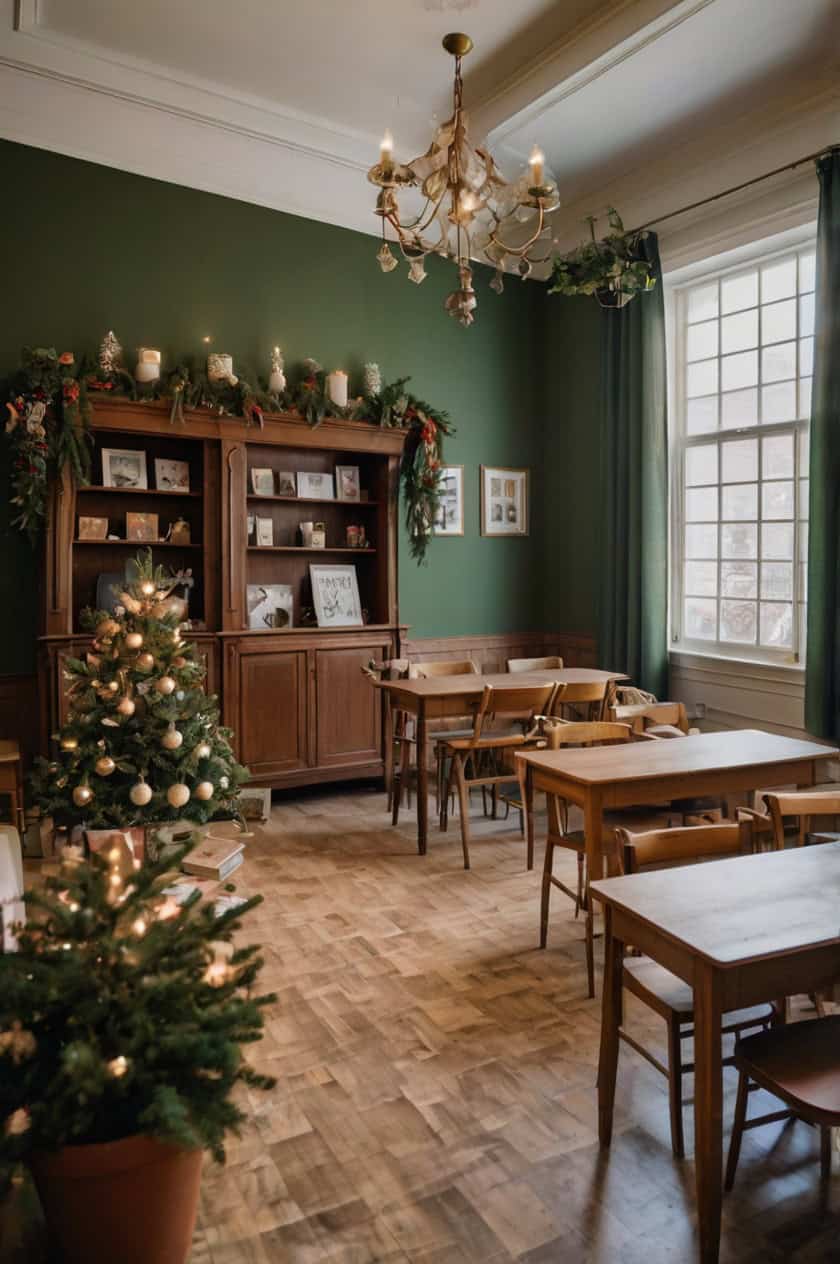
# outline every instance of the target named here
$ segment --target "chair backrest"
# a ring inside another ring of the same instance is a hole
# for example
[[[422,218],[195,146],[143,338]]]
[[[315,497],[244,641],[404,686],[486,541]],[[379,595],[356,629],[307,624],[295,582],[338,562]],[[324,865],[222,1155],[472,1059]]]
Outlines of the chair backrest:
[[[687,735],[689,730],[688,718],[684,704],[680,702],[658,702],[653,704],[623,704],[610,708],[610,718],[619,721],[630,722],[637,731],[643,731],[654,726],[671,726]]]
[[[603,745],[628,742],[633,738],[632,728],[629,724],[598,721],[582,721],[580,722],[553,722],[546,726],[544,735],[548,749],[558,749],[563,746],[573,745],[580,746]]]
[[[540,657],[508,659],[506,664],[508,673],[515,673],[552,670],[562,670],[564,666],[564,661],[561,656],[553,655]]]
[[[410,664],[409,673],[411,678],[426,678],[473,674],[478,674],[478,669],[475,663],[469,660],[429,660]]]
[[[783,793],[768,793],[763,796],[773,827],[775,848],[784,848],[784,821],[787,816],[797,820],[797,846],[803,846],[810,828],[811,818],[815,816],[840,816],[840,785],[837,792],[823,791],[806,791]]]
[[[648,869],[668,867],[743,854],[751,850],[749,826],[745,822],[658,829],[635,834],[623,827],[618,827],[615,832],[625,874],[632,874]]]
[[[485,685],[482,696],[475,713],[474,721],[473,740],[479,741],[486,722],[493,717],[502,716],[512,716],[521,717],[530,722],[536,717],[549,715],[557,692],[563,689],[563,685],[549,684],[525,686],[493,686]]]
[[[589,682],[568,682],[562,697],[555,704],[555,714],[561,714],[569,705],[588,704],[588,710],[585,714],[587,719],[602,719],[609,681],[605,678],[603,681]]]

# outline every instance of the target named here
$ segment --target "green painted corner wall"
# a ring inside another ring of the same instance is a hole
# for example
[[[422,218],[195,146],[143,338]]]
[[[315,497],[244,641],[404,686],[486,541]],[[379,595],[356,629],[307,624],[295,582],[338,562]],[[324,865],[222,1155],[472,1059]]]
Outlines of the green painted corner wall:
[[[427,566],[417,568],[408,555],[404,533],[400,542],[400,613],[415,637],[538,630],[545,614],[541,571],[544,479],[540,323],[546,300],[543,287],[509,280],[501,297],[487,290],[488,273],[479,268],[477,322],[466,331],[445,316],[442,303],[453,283],[453,269],[435,257],[422,287],[408,284],[404,268],[386,277],[377,269],[373,237],[0,140],[0,178],[4,187],[26,193],[6,198],[0,247],[0,275],[4,276],[0,377],[16,367],[21,345],[32,344],[92,352],[106,329],[114,328],[128,352],[138,345],[160,346],[169,365],[177,355],[200,351],[202,336],[212,335],[214,349],[232,352],[237,363],[266,371],[270,348],[279,341],[291,367],[309,354],[330,367],[345,367],[358,384],[362,363],[376,359],[387,379],[409,374],[416,394],[450,413],[459,431],[447,444],[447,461],[465,465],[466,535],[432,542]],[[32,670],[35,654],[37,561],[26,542],[10,528],[6,467],[2,467],[0,602],[6,614],[0,629],[0,674]],[[531,469],[532,531],[528,539],[486,540],[479,535],[479,464],[526,466]],[[565,428],[565,413],[558,401],[555,421]]]

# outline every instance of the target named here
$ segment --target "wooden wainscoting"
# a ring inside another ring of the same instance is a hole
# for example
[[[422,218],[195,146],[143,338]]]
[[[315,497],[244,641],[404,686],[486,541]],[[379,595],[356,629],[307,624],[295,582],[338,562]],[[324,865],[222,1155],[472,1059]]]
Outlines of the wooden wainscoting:
[[[598,667],[595,637],[585,635],[562,633],[540,633],[536,632],[426,638],[404,638],[401,643],[401,655],[413,660],[453,660],[472,659],[481,673],[505,672],[508,658],[560,655],[567,666]]]
[[[26,675],[0,675],[0,738],[17,740],[23,753],[25,765],[29,765],[39,750],[39,731],[40,719],[38,683],[35,673]]]

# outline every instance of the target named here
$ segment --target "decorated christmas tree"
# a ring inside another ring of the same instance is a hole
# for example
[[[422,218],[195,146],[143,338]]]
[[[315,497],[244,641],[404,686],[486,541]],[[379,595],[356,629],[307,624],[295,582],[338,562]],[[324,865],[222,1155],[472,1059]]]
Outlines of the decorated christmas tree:
[[[204,670],[192,645],[182,639],[178,614],[169,599],[178,580],[152,565],[151,550],[137,557],[135,577],[118,592],[116,612],[85,612],[85,624],[94,632],[91,647],[83,659],[69,658],[65,664],[69,718],[56,736],[61,754],[55,762],[40,761],[33,778],[33,795],[40,809],[62,827],[84,823],[88,828],[124,827],[184,818],[196,823],[236,817],[239,788],[248,771],[236,762],[230,744],[230,731],[219,726],[218,702],[203,691]]]

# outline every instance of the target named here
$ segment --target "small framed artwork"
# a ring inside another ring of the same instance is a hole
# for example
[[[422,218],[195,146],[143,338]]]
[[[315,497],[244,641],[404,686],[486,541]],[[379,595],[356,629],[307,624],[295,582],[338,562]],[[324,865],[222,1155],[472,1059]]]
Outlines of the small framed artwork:
[[[157,514],[148,513],[126,512],[126,540],[152,542],[159,540],[159,519]]]
[[[103,448],[101,452],[103,485],[109,487],[128,489],[134,488],[147,489],[146,451],[111,449]]]
[[[435,536],[462,536],[464,531],[463,476],[463,465],[441,467],[440,496],[433,526]]]
[[[353,466],[336,466],[337,500],[348,502],[359,502],[361,498],[360,493],[360,476],[359,467]]]
[[[294,472],[288,471],[279,471],[277,474],[277,494],[281,496],[292,497],[297,497],[297,492],[296,477]]]
[[[255,521],[256,545],[262,547],[272,547],[274,542],[273,535],[273,520],[270,518],[256,517]]]
[[[266,585],[248,584],[246,592],[246,598],[248,617],[248,626],[250,630],[259,630],[293,627],[293,591],[291,585],[281,584]]]
[[[103,540],[107,538],[109,522],[107,518],[80,516],[78,520],[78,540]]]
[[[274,471],[270,468],[252,468],[250,472],[252,488],[254,494],[260,496],[270,496],[274,495]]]
[[[300,471],[297,475],[297,494],[300,499],[327,499],[331,500],[335,498],[332,474]]]
[[[158,490],[178,492],[189,492],[190,488],[189,465],[187,461],[171,459],[155,458],[155,483]]]
[[[363,619],[355,565],[344,565],[309,564],[314,606],[319,627],[334,627],[363,626]]]
[[[525,469],[502,467],[490,467],[481,465],[480,469],[481,479],[481,534],[485,536],[528,536],[529,530],[528,479],[529,471]]]

